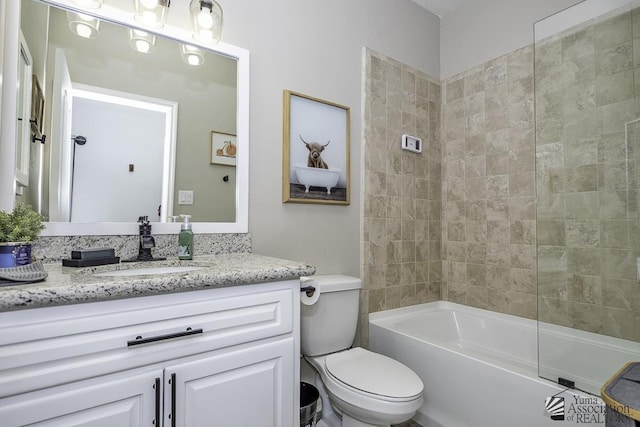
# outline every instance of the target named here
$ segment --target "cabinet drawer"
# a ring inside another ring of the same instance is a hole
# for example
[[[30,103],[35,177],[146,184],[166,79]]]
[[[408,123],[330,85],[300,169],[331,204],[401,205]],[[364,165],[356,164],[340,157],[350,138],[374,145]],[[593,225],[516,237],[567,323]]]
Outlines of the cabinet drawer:
[[[281,282],[273,284],[250,285],[234,288],[227,288],[61,307],[37,309],[0,315],[0,397],[163,361],[293,332],[294,286],[297,282]]]

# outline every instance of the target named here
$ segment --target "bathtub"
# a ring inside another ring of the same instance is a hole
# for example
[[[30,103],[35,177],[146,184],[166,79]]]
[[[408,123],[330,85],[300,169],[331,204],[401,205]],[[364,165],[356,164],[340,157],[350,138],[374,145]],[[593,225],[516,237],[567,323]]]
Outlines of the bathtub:
[[[441,301],[369,314],[370,349],[402,362],[414,370],[425,384],[424,403],[414,419],[426,427],[532,427],[574,425],[604,425],[604,406],[599,397],[575,390],[569,390],[553,382],[538,377],[538,322],[531,320]],[[640,360],[640,344],[583,332],[574,330],[541,323],[541,339],[549,340],[545,345],[556,345],[558,351],[552,354],[547,362],[555,362],[563,348],[569,347],[582,357],[570,356],[563,363],[562,377],[576,380],[577,385],[587,377],[594,386],[594,393],[599,395],[599,387],[628,361]],[[555,397],[564,398],[563,420],[552,420],[546,410],[546,400]],[[594,353],[602,362],[598,368],[586,363]]]
[[[337,185],[342,172],[340,169],[330,168],[329,169],[313,168],[300,165],[295,165],[294,167],[297,179],[299,183],[305,186],[305,192],[308,193],[311,186],[318,187],[323,187],[327,189],[327,194],[331,194],[331,189]]]

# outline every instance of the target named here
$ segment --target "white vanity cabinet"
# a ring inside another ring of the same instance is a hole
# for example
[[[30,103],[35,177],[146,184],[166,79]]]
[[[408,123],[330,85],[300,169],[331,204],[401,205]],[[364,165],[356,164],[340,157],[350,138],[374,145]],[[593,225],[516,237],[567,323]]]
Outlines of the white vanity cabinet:
[[[164,372],[160,369],[138,371],[131,371],[94,378],[84,381],[45,389],[6,398],[0,400],[0,415],[3,420],[2,426],[89,426],[94,427],[103,426],[124,427],[155,426],[155,418],[161,416],[162,376]]]
[[[286,402],[293,399],[294,387],[290,387],[294,380],[294,375],[290,368],[293,364],[293,338],[288,338],[254,345],[243,346],[232,351],[215,354],[195,361],[168,366],[165,370],[165,390],[171,389],[169,393],[165,392],[164,407],[172,409],[165,412],[164,426],[170,426],[280,426],[291,425],[292,414],[288,413]]]
[[[73,305],[0,313],[0,423],[3,427],[28,425],[47,426],[149,426],[153,427],[232,426],[297,426],[299,422],[298,406],[299,394],[299,281],[285,281]]]

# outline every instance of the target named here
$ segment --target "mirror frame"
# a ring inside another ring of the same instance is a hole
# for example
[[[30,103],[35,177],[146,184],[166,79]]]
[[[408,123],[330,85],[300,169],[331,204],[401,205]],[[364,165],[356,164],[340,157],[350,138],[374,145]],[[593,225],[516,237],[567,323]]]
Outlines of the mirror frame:
[[[248,50],[222,42],[215,45],[206,45],[194,39],[191,31],[173,26],[167,25],[159,29],[150,29],[142,27],[134,20],[133,13],[104,4],[100,9],[88,10],[80,8],[69,0],[35,0],[51,6],[95,16],[102,20],[118,25],[139,29],[175,40],[180,43],[187,43],[236,60],[237,64],[237,93],[236,130],[238,151],[243,154],[237,158],[236,169],[236,222],[193,222],[193,233],[248,233],[249,163],[249,112],[250,90],[250,55]],[[130,222],[72,223],[54,222],[46,223],[46,228],[39,234],[43,236],[98,235],[138,235],[138,223],[134,221]],[[180,224],[153,222],[153,234],[177,234],[180,228]],[[4,21],[20,21],[18,7],[17,16],[6,16]],[[5,57],[5,61],[17,63],[18,58]],[[5,49],[12,41],[8,37],[5,41]],[[7,105],[3,102],[2,110],[5,114]],[[5,123],[16,123],[3,120],[3,129]],[[15,200],[14,191],[10,196]]]

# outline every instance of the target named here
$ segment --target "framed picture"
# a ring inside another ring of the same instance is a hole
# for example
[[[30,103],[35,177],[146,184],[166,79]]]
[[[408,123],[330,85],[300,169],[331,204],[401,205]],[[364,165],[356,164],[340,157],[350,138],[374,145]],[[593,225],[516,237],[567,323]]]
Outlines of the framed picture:
[[[284,90],[283,133],[283,202],[310,203],[350,205],[350,109],[347,107],[291,91]]]
[[[38,136],[42,136],[43,124],[43,120],[44,106],[45,102],[43,93],[37,77],[35,74],[32,77],[32,90],[31,115],[30,120],[32,131]]]
[[[219,164],[232,166],[236,166],[237,147],[236,140],[236,135],[214,131],[211,131],[210,142],[210,164]]]

